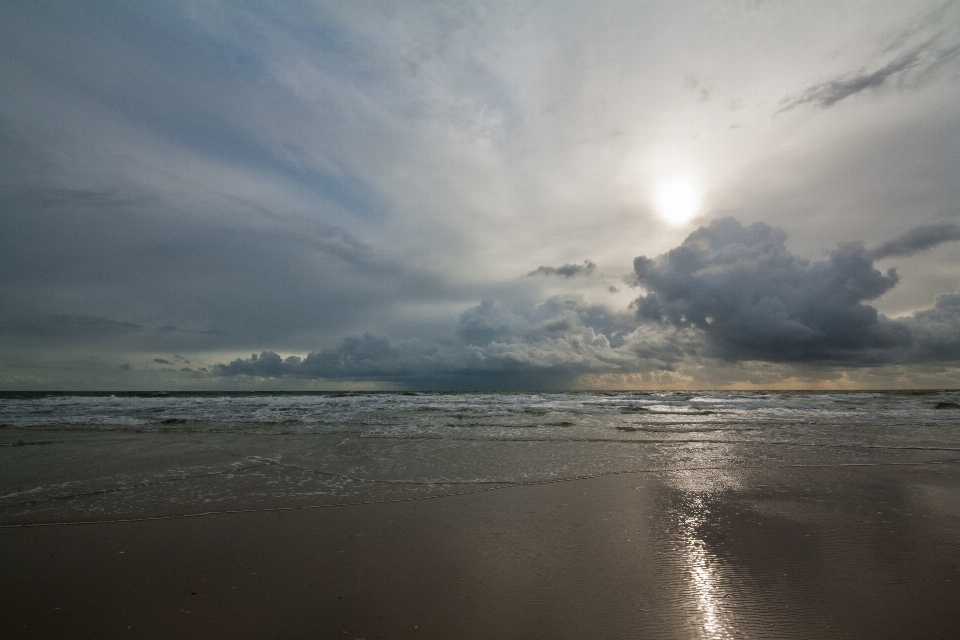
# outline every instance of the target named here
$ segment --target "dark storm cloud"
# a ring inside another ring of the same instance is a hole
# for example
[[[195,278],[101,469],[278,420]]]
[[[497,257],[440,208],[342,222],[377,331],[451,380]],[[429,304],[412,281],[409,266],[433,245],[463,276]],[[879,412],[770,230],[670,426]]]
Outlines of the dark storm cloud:
[[[930,237],[933,229],[955,233],[954,225],[918,228],[869,252],[860,243],[842,243],[826,260],[810,261],[790,253],[785,246],[786,233],[760,222],[746,227],[732,218],[719,219],[691,234],[680,246],[654,259],[641,256],[634,261],[639,284],[649,292],[636,301],[638,318],[670,326],[696,328],[705,335],[718,356],[735,360],[802,361],[836,361],[870,363],[931,360],[936,345],[956,345],[960,333],[954,295],[941,296],[933,310],[919,314],[905,322],[889,319],[867,304],[895,286],[900,279],[893,268],[882,274],[872,264],[877,257],[905,255],[939,244]]]
[[[694,352],[697,345],[687,332],[672,329],[651,331],[640,328],[630,314],[617,314],[601,306],[588,305],[579,300],[554,297],[534,307],[514,310],[486,301],[462,314],[456,334],[443,341],[397,340],[371,334],[346,338],[337,347],[311,353],[304,357],[285,357],[269,351],[215,366],[213,373],[222,376],[283,377],[391,381],[413,388],[527,389],[568,387],[582,374],[671,370],[676,362]]]
[[[541,266],[537,269],[528,273],[527,276],[560,276],[566,278],[570,278],[578,276],[589,276],[596,270],[596,264],[589,260],[585,260],[583,264],[565,264],[559,267],[545,266]]]
[[[915,313],[903,323],[912,330],[916,340],[915,354],[911,354],[913,360],[924,362],[953,362],[960,361],[960,291],[938,295],[934,307],[928,310]]]
[[[274,352],[266,351],[253,355],[248,359],[237,359],[227,364],[216,364],[215,371],[221,375],[242,375],[268,377],[296,376],[303,377],[344,378],[387,378],[412,373],[423,368],[417,362],[430,354],[411,345],[399,347],[392,344],[388,338],[368,334],[347,338],[335,349],[310,353],[304,358],[293,356],[283,358]]]
[[[889,257],[895,257],[910,256],[944,243],[960,240],[960,225],[953,223],[941,223],[943,224],[930,225],[917,227],[896,238],[885,243],[869,251],[865,254],[869,259],[876,260]]]

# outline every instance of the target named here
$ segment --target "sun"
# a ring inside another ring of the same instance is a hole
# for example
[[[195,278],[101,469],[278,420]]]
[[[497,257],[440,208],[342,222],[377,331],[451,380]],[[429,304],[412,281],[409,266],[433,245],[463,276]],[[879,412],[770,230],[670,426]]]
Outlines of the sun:
[[[701,210],[701,195],[699,186],[692,178],[684,176],[675,176],[659,182],[655,189],[654,200],[658,215],[667,223],[673,225],[681,225],[688,222],[699,214]]]

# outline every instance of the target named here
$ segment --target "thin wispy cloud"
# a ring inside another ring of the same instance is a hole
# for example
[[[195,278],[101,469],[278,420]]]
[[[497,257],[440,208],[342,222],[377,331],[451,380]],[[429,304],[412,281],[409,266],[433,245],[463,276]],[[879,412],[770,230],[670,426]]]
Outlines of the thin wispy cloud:
[[[901,257],[910,256],[946,243],[960,241],[960,225],[953,223],[942,223],[940,224],[919,226],[908,231],[899,237],[886,242],[867,252],[865,256],[873,260],[891,257]]]
[[[955,62],[960,58],[960,31],[956,26],[956,3],[950,1],[924,17],[915,24],[891,38],[891,43],[878,53],[876,60],[872,61],[859,70],[811,85],[797,95],[784,98],[779,113],[807,105],[828,108],[840,102],[863,92],[885,88],[905,89],[918,87]]]
[[[785,103],[780,112],[787,111],[807,104],[825,108],[830,107],[841,101],[865,91],[895,85],[899,87],[915,87],[942,67],[957,60],[960,55],[960,44],[955,44],[947,48],[940,48],[929,43],[902,54],[893,60],[878,68],[815,84],[807,88],[798,96],[785,99]]]

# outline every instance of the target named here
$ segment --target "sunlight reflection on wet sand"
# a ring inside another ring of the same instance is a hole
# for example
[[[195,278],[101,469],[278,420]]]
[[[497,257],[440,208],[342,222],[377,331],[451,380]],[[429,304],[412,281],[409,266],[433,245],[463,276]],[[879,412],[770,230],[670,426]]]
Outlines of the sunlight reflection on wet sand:
[[[719,559],[712,553],[700,532],[709,517],[708,498],[731,492],[739,486],[739,482],[732,474],[722,471],[714,471],[708,474],[695,472],[673,475],[671,484],[681,491],[681,504],[676,513],[681,559],[689,584],[690,593],[698,615],[696,623],[703,638],[718,639],[733,637],[734,632],[726,610],[724,592],[718,574]]]
[[[711,565],[711,559],[708,555],[704,542],[696,537],[696,528],[703,523],[703,517],[700,511],[703,507],[702,500],[698,498],[693,500],[692,513],[685,521],[683,527],[686,536],[687,556],[691,580],[697,596],[698,608],[702,616],[702,626],[707,638],[723,638],[728,637],[717,595],[717,588]]]

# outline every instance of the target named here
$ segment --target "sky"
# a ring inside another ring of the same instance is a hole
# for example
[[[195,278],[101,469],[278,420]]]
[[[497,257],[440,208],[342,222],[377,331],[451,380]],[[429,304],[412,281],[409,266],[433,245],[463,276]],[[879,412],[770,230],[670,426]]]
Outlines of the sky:
[[[502,1],[194,2],[11,2],[0,6],[0,354],[0,390],[267,389],[289,390],[788,389],[956,388],[960,379],[960,2],[905,0]]]

